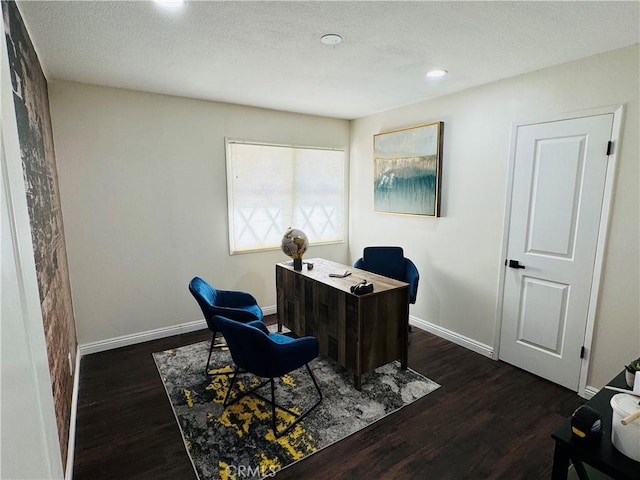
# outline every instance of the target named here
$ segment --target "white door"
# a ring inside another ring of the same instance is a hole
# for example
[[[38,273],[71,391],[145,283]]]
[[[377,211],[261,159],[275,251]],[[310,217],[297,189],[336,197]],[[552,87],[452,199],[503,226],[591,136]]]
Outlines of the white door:
[[[613,113],[567,120],[519,126],[516,133],[513,178],[502,311],[502,323],[499,358],[505,361],[571,389],[577,391],[580,377],[581,355],[586,327],[602,209],[608,158],[608,144],[612,136]]]

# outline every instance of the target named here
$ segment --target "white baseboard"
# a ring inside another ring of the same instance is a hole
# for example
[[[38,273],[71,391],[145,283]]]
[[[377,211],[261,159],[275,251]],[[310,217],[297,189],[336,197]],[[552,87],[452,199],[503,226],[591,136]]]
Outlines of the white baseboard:
[[[410,315],[410,324],[416,327],[438,336],[446,339],[480,354],[493,359],[493,347],[481,343],[452,331]],[[579,396],[588,400],[598,393],[599,389],[595,387],[587,385],[583,392],[577,392]]]
[[[593,396],[599,392],[599,389],[595,387],[587,385],[584,390],[585,391],[580,394],[580,396],[588,400],[592,398]]]
[[[493,354],[493,347],[479,342],[455,332],[429,322],[410,315],[409,323],[414,326],[440,337],[446,339],[475,352],[487,357],[492,358]]]
[[[80,345],[80,349],[81,355],[85,355],[145,342],[158,339],[190,332],[207,328],[206,320],[202,319],[177,325],[131,334],[98,341]]]
[[[80,357],[81,359],[80,347],[78,346],[76,351],[74,373],[74,378],[72,396],[72,401],[70,414],[67,453],[65,472],[65,480],[72,480],[73,476],[73,470],[75,450],[75,437],[76,433],[77,411],[79,388],[80,366]]]
[[[206,321],[203,319],[185,323],[122,336],[107,339],[80,345],[80,355],[85,355],[113,349],[176,335],[187,333],[207,328]],[[276,305],[262,308],[264,316],[276,313]]]

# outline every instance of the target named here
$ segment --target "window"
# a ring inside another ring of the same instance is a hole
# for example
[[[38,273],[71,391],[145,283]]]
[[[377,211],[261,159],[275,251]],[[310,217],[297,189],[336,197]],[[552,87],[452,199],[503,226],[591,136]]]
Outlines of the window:
[[[280,248],[281,238],[288,227],[300,228],[308,235],[310,244],[319,244],[345,241],[345,167],[344,150],[277,145],[226,139],[227,168],[227,190],[229,210],[230,254]]]

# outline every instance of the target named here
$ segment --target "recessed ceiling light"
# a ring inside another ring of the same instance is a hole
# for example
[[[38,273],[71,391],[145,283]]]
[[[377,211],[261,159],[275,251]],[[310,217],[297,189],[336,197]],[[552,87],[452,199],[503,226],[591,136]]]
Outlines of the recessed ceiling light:
[[[447,70],[439,69],[435,69],[430,71],[426,74],[427,77],[432,78],[436,78],[445,76],[448,73]]]
[[[342,42],[342,40],[343,40],[341,36],[337,34],[327,34],[323,36],[322,36],[320,40],[323,44],[330,45],[336,45]]]
[[[184,0],[154,0],[155,3],[160,7],[164,9],[171,10],[177,10],[184,6]]]

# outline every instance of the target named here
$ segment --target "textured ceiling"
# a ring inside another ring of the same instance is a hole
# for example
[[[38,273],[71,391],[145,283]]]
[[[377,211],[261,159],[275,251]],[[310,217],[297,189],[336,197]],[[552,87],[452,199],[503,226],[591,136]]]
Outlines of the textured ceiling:
[[[352,119],[640,42],[640,2],[527,2],[396,1],[392,2],[348,1],[283,2],[211,1],[187,2],[179,12],[167,13],[148,1],[21,1],[17,2],[48,79],[58,79],[327,116]],[[325,46],[318,40],[324,33],[339,33],[345,40],[337,46]],[[448,69],[450,75],[436,80],[426,80],[424,74],[433,67]]]

